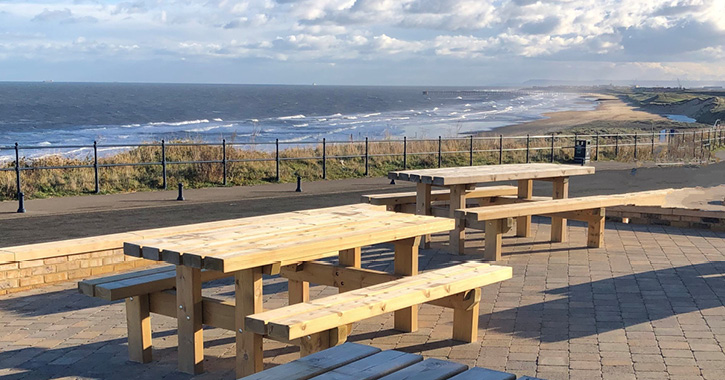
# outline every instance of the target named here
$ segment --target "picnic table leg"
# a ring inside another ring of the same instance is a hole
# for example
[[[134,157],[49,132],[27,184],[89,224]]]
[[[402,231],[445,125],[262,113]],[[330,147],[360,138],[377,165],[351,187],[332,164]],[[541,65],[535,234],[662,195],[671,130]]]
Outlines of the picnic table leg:
[[[415,237],[406,239],[400,240],[394,242],[395,251],[394,258],[394,272],[401,275],[412,276],[418,274],[418,253],[420,237]],[[413,332],[418,330],[418,305],[403,309],[395,312],[394,319],[394,329],[405,332]]]
[[[416,200],[416,214],[421,215],[431,215],[431,192],[432,186],[429,184],[421,183],[417,183]],[[429,234],[423,237],[423,241],[424,248],[430,248],[431,235]]]
[[[592,211],[592,219],[588,221],[588,237],[587,246],[591,248],[600,248],[603,244],[604,233],[605,223],[605,208],[600,208]]]
[[[567,221],[565,218],[557,217],[551,217],[551,242],[567,242]],[[552,199],[563,199],[568,198],[569,180],[568,176],[554,179],[553,184],[553,190]]]
[[[178,333],[178,370],[188,374],[198,374],[203,372],[203,341],[202,318],[201,271],[202,270],[182,265],[176,265],[177,302],[179,306],[177,311]]]
[[[456,225],[454,229],[450,231],[450,237],[449,241],[450,247],[450,252],[462,255],[464,254],[465,236],[465,222],[462,220],[456,220]],[[465,199],[466,189],[467,185],[454,185],[450,187],[450,204],[449,217],[455,219],[455,210],[460,209],[464,209],[466,205]]]
[[[296,280],[288,279],[288,299],[290,305],[309,301],[309,282],[305,281],[300,281]]]
[[[150,310],[149,295],[145,294],[128,298],[125,300],[127,320],[128,339],[129,359],[134,362],[147,363],[152,360],[152,342],[150,320]]]
[[[339,251],[339,265],[342,266],[357,268],[361,268],[361,248],[356,248]],[[340,293],[355,289],[340,283],[339,290]]]
[[[517,218],[516,225],[516,236],[521,237],[530,237],[531,216],[523,216]],[[533,180],[518,180],[518,199],[531,199],[533,194],[532,192],[533,188]]]
[[[263,289],[262,274],[261,268],[253,268],[240,271],[235,273],[235,310],[236,332],[236,377],[242,377],[247,376],[260,371],[263,369],[263,336],[251,332],[247,332],[244,324],[244,320],[246,316],[257,313],[262,312]]]

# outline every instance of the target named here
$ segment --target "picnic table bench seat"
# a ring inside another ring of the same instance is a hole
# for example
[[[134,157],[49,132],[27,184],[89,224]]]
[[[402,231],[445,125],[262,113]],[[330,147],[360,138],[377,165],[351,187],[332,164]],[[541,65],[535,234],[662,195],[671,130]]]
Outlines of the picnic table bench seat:
[[[338,346],[324,350],[285,364],[271,368],[243,378],[241,380],[355,380],[401,380],[405,379],[418,380],[517,380],[516,374],[478,367],[474,367],[469,369],[467,365],[433,358],[425,359],[420,355],[392,350],[382,351],[378,348],[352,343],[345,343]],[[518,379],[538,380],[525,376]]]
[[[249,331],[285,342],[299,339],[302,356],[343,343],[346,339],[352,323],[387,313],[413,308],[424,303],[430,303],[454,309],[453,339],[469,342],[477,340],[480,288],[512,277],[512,268],[473,262],[467,262],[449,267],[425,272],[414,276],[406,276],[390,281],[385,281],[384,274],[377,279],[368,280],[381,283],[322,298],[250,315],[245,318],[245,328]],[[417,331],[416,324],[403,327],[405,331]],[[365,273],[363,269],[352,268],[348,269],[360,273]],[[374,277],[377,271],[369,271],[370,277]],[[396,322],[396,328],[400,329],[400,324]]]
[[[588,223],[588,232],[587,247],[599,248],[603,243],[606,207],[631,205],[644,206],[662,205],[666,196],[674,190],[669,189],[618,194],[589,196],[574,198],[542,200],[533,199],[528,202],[515,202],[490,206],[462,209],[456,210],[456,223],[465,227],[484,230],[485,236],[484,258],[488,260],[501,260],[502,234],[508,231],[512,226],[514,218],[537,215],[582,221]],[[567,235],[556,232],[552,229],[552,241],[566,241]]]
[[[417,196],[415,191],[411,192],[402,192],[378,194],[368,194],[361,197],[361,202],[376,205],[385,205],[388,211],[393,211],[411,213],[416,213],[416,208]],[[502,185],[490,186],[471,189],[465,191],[465,196],[466,200],[471,200],[480,202],[492,198],[503,196],[516,196],[518,191],[516,186]],[[434,202],[450,201],[450,189],[431,190],[431,201]],[[439,216],[449,216],[447,214]]]
[[[177,317],[175,288],[176,274],[176,266],[171,265],[81,281],[78,284],[79,293],[109,301],[114,301],[125,299],[127,322],[129,357],[131,361],[146,363],[152,360],[150,313],[154,313],[171,317]],[[234,330],[235,322],[228,316],[233,316],[234,303],[208,297],[202,297],[203,323],[215,327]],[[232,275],[214,271],[202,271],[202,281],[205,282],[231,276]]]

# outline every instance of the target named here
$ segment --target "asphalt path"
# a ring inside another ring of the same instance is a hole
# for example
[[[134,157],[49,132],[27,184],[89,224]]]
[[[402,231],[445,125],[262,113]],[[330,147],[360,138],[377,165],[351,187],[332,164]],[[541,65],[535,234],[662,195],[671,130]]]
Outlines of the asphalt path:
[[[185,191],[185,201],[175,201],[176,191],[143,192],[130,194],[93,195],[27,201],[27,214],[17,214],[17,202],[0,202],[0,247],[35,243],[178,225],[333,206],[358,202],[362,194],[414,190],[413,184],[399,182],[392,186],[386,178],[354,179],[303,183],[302,192],[295,192],[295,184],[273,184],[257,186],[198,189]],[[598,171],[593,175],[571,177],[570,182],[570,196],[619,193],[663,188],[712,187],[725,183],[725,162],[701,166],[676,166],[636,167],[632,164],[606,163],[594,163]],[[551,185],[544,183],[535,183],[534,195],[551,195]]]

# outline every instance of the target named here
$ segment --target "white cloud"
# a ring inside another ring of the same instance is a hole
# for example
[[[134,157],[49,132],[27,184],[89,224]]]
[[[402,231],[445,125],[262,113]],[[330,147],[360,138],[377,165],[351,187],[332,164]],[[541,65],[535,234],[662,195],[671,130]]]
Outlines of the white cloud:
[[[316,0],[126,0],[111,5],[89,0],[40,0],[36,3],[10,0],[0,3],[0,37],[4,60],[17,56],[49,61],[77,59],[76,53],[87,56],[125,53],[120,59],[152,59],[157,54],[178,59],[212,61],[216,59],[265,59],[292,62],[336,62],[340,69],[347,60],[354,63],[407,59],[434,62],[439,59],[507,65],[513,62],[565,62],[573,66],[600,62],[600,67],[627,73],[641,70],[669,75],[676,71],[704,67],[702,75],[723,75],[711,62],[725,57],[725,0]]]

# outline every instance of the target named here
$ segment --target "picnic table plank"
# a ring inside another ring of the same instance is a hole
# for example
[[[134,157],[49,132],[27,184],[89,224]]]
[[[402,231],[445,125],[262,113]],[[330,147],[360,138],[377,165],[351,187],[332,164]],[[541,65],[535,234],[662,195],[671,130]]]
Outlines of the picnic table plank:
[[[489,266],[482,267],[478,262],[479,267],[442,276],[436,273],[425,273],[378,285],[348,292],[326,299],[321,299],[321,302],[330,302],[330,298],[334,298],[332,305],[315,310],[299,312],[300,310],[311,309],[302,304],[294,305],[287,308],[287,313],[292,308],[292,315],[287,314],[278,319],[267,319],[264,313],[254,318],[267,320],[267,333],[272,337],[290,340],[329,329],[332,326],[340,326],[363,319],[442,298],[511,278],[511,267]],[[330,313],[329,309],[334,309],[336,313]]]
[[[417,282],[411,282],[410,279],[401,283],[397,283],[390,281],[371,286],[367,286],[364,290],[355,290],[349,291],[334,298],[323,298],[310,300],[303,304],[294,305],[293,310],[289,307],[285,310],[274,309],[263,312],[256,315],[254,320],[262,321],[264,324],[251,323],[253,321],[247,320],[247,329],[253,329],[256,333],[263,334],[267,332],[263,329],[265,324],[278,319],[283,318],[291,318],[297,315],[301,318],[318,310],[330,307],[339,304],[375,296],[381,293],[390,292],[394,292],[412,286],[421,284],[436,278],[444,278],[447,276],[453,276],[472,271],[476,267],[480,267],[488,264],[474,263],[463,263],[451,267],[436,270],[436,273],[425,273],[414,277]]]
[[[239,380],[269,380],[273,379],[296,380],[306,380],[334,369],[359,360],[382,351],[378,348],[352,343],[344,343],[344,344],[322,351],[307,356],[294,361],[253,374]]]
[[[516,380],[516,375],[511,373],[503,372],[480,367],[475,367],[450,378],[449,380]]]
[[[393,350],[387,350],[372,355],[330,371],[321,375],[312,378],[312,380],[374,380],[424,360],[422,356]]]
[[[229,272],[278,263],[282,265],[336,255],[340,251],[380,243],[404,239],[429,233],[448,231],[454,227],[454,221],[447,219],[386,212],[383,207],[361,204],[324,209],[321,215],[312,211],[277,214],[256,219],[255,227],[199,233],[184,234],[161,239],[144,240],[127,244],[132,251],[139,247],[144,253],[157,251],[155,257],[194,267]]]
[[[469,208],[459,211],[459,215],[465,215],[478,221],[520,216],[531,215],[532,209],[536,211],[536,215],[544,215],[576,210],[604,208],[626,204],[649,205],[659,205],[673,189],[663,189],[631,193],[589,196],[574,198],[558,199],[503,205]]]
[[[438,359],[430,358],[407,367],[401,370],[380,378],[380,380],[442,380],[447,379],[468,369],[466,365]]]
[[[580,175],[593,174],[595,170],[593,167],[545,163],[536,163],[534,164],[514,164],[492,165],[447,168],[433,169],[418,169],[402,171],[393,171],[388,174],[390,179],[427,183],[440,186],[448,186],[452,185],[527,179],[542,179]]]

